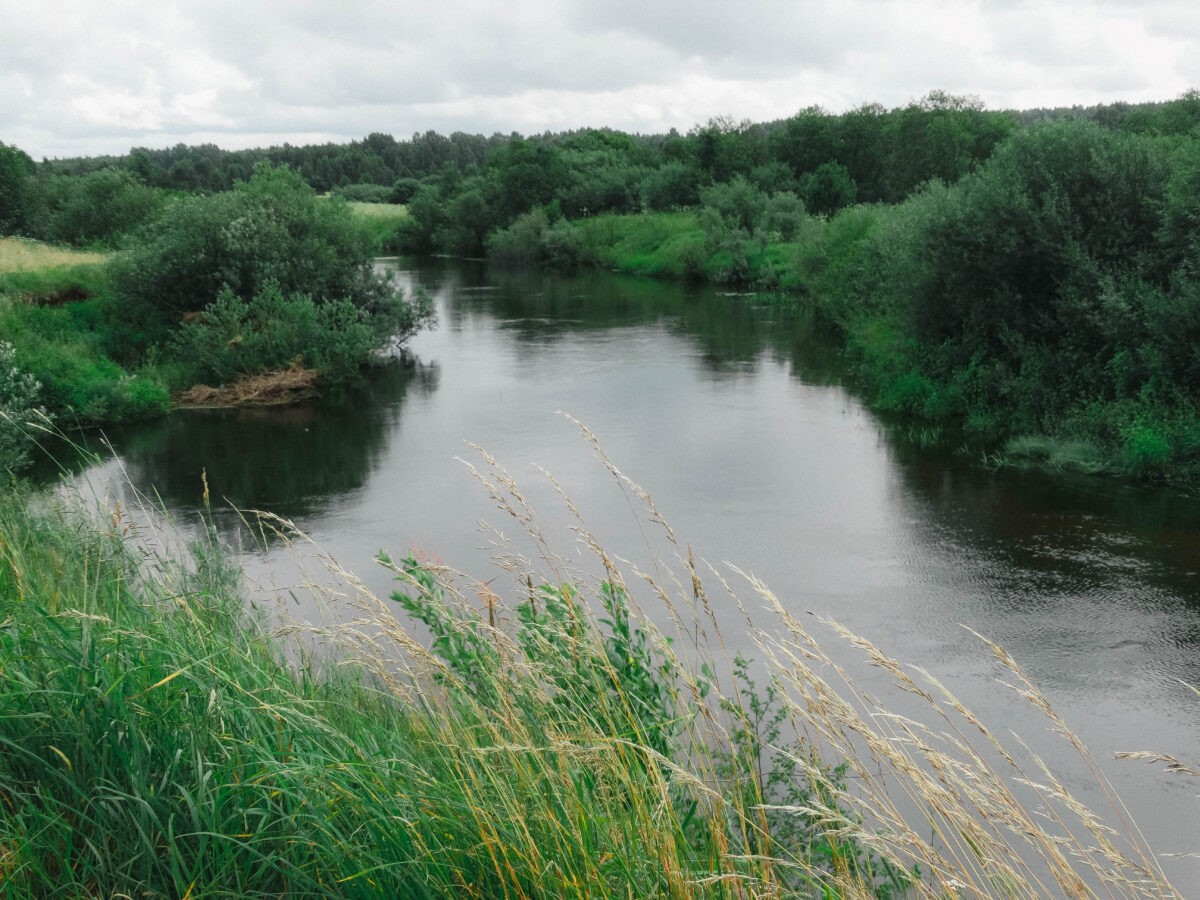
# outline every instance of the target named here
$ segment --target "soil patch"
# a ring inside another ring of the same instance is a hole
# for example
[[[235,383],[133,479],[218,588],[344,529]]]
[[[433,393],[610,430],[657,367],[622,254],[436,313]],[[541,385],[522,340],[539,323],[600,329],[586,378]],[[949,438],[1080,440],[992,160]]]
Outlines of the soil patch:
[[[318,373],[315,369],[304,368],[298,361],[294,361],[288,369],[242,377],[227,385],[216,387],[201,384],[188,389],[175,397],[175,403],[177,407],[202,408],[281,405],[308,399],[317,395],[316,384]]]
[[[37,294],[31,293],[23,295],[23,300],[27,303],[40,306],[57,307],[72,303],[81,302],[91,298],[92,294],[84,287],[77,285],[72,285],[59,290]]]

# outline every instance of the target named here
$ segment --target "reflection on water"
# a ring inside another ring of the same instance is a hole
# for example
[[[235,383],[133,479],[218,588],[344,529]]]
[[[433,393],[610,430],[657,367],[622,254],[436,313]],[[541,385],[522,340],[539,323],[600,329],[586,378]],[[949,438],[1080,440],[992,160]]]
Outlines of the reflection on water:
[[[380,548],[400,557],[414,546],[483,580],[495,576],[487,537],[473,526],[495,512],[457,460],[475,440],[508,465],[568,548],[570,520],[532,462],[558,477],[610,553],[641,561],[651,537],[630,524],[630,503],[557,410],[566,410],[592,426],[614,461],[642,483],[699,556],[731,560],[769,583],[793,611],[835,616],[897,657],[924,665],[1002,729],[1028,731],[1029,713],[1016,699],[999,699],[984,648],[961,626],[968,625],[1002,644],[1025,666],[1097,753],[1155,846],[1167,851],[1198,850],[1200,804],[1186,786],[1110,757],[1115,750],[1158,749],[1195,761],[1200,743],[1200,702],[1180,682],[1200,683],[1200,500],[1167,490],[989,470],[905,443],[845,390],[840,358],[805,317],[747,297],[592,272],[565,279],[536,273],[495,273],[482,266],[437,262],[404,269],[400,280],[427,287],[438,304],[439,326],[411,340],[412,362],[382,370],[369,387],[341,403],[285,410],[194,412],[113,438],[137,487],[158,493],[184,521],[200,507],[200,471],[206,470],[213,497],[289,517],[376,592],[387,594],[391,578],[371,561]],[[732,649],[753,655],[738,610],[726,604],[715,611]],[[271,551],[246,563],[265,580],[287,553]],[[1200,882],[1200,865],[1178,860],[1169,871],[1183,885]]]
[[[545,344],[586,333],[661,324],[700,348],[698,358],[713,375],[734,374],[755,366],[765,354],[793,364],[809,384],[838,383],[845,371],[831,341],[821,339],[812,317],[764,297],[725,294],[706,287],[643,279],[619,278],[605,272],[583,271],[568,278],[537,271],[500,271],[459,263],[424,266],[419,274],[424,283],[434,282],[453,299],[445,311],[446,326],[461,329],[473,318],[482,317],[495,322],[526,345]]]
[[[241,511],[263,510],[286,519],[302,521],[326,512],[363,488],[371,472],[380,464],[399,425],[401,407],[408,396],[425,396],[437,389],[438,364],[399,359],[382,364],[370,371],[370,380],[333,396],[288,406],[183,410],[151,425],[113,429],[105,436],[112,450],[96,447],[97,436],[92,436],[92,453],[117,453],[131,482],[174,512],[195,512],[201,508],[205,483],[210,493],[213,524],[228,535],[241,529]]]

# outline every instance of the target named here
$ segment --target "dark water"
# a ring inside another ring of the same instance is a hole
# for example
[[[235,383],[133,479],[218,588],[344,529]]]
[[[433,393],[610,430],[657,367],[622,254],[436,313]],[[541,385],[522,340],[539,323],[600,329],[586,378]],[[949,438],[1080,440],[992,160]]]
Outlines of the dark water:
[[[440,323],[411,342],[413,360],[382,370],[369,386],[326,405],[274,410],[181,413],[146,429],[112,435],[127,477],[142,491],[155,491],[182,522],[195,521],[204,469],[214,498],[288,517],[377,592],[389,590],[388,575],[371,561],[380,548],[400,557],[413,547],[484,580],[497,575],[480,519],[512,532],[456,457],[477,458],[464,441],[476,441],[508,466],[540,509],[561,553],[573,554],[566,515],[535,463],[556,476],[610,552],[641,562],[660,540],[635,521],[629,500],[559,409],[590,425],[614,463],[644,486],[683,539],[714,564],[728,560],[764,579],[792,610],[834,616],[901,659],[924,666],[1004,731],[1011,728],[1039,742],[1046,726],[997,686],[986,653],[964,624],[1005,645],[1090,746],[1158,852],[1200,852],[1200,783],[1111,758],[1114,751],[1152,749],[1200,763],[1200,698],[1184,685],[1200,683],[1200,499],[1165,490],[986,470],[970,462],[924,451],[881,425],[842,384],[837,358],[801,317],[743,298],[590,272],[572,279],[493,273],[467,265],[424,264],[403,274],[436,294]],[[264,552],[247,552],[246,567],[261,582],[288,590],[291,550],[269,541]],[[1192,859],[1165,863],[1184,893],[1200,890],[1200,869]],[[727,607],[718,612],[730,643],[738,645],[739,613]],[[232,538],[240,524],[233,512],[217,510],[218,525]],[[102,483],[119,465],[112,462],[87,476]],[[1067,783],[1092,799],[1083,778]]]

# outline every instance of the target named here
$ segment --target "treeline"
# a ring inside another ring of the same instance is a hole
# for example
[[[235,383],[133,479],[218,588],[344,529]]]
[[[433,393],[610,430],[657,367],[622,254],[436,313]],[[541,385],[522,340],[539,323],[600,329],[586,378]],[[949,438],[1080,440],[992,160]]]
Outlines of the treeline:
[[[695,207],[702,188],[741,176],[768,194],[787,192],[799,197],[810,212],[830,214],[852,203],[897,203],[930,178],[952,183],[975,168],[1017,128],[1050,120],[1085,119],[1114,130],[1138,134],[1187,135],[1200,119],[1200,95],[1192,92],[1169,102],[1014,112],[988,111],[976,100],[935,91],[918,101],[890,110],[873,103],[837,115],[812,106],[785,120],[756,124],[717,118],[684,134],[630,135],[603,128],[529,137],[423,133],[403,141],[379,132],[349,143],[227,151],[211,144],[154,149],[134,148],[126,155],[34,161],[18,148],[0,146],[0,232],[77,245],[113,244],[121,235],[154,216],[172,193],[222,192],[249,178],[260,161],[293,168],[317,193],[335,192],[352,200],[404,204],[415,202],[413,227],[405,237],[413,250],[482,254],[488,233],[511,224],[518,215],[551,202],[569,219],[609,212],[655,211]]]
[[[263,161],[294,168],[317,192],[328,192],[340,187],[363,184],[391,188],[397,180],[425,178],[450,165],[462,170],[483,164],[492,149],[509,139],[501,134],[487,137],[456,132],[447,137],[428,130],[407,140],[398,140],[389,134],[373,133],[358,142],[299,146],[283,145],[261,149],[224,150],[213,144],[191,146],[180,144],[164,149],[135,148],[124,156],[105,156],[44,161],[40,167],[44,174],[80,176],[111,167],[128,171],[146,185],[180,191],[221,191],[230,189],[236,181],[248,179],[255,165]]]
[[[1194,91],[1164,103],[1008,113],[987,111],[977,101],[936,92],[897,110],[870,104],[837,116],[811,107],[786,120],[762,124],[714,120],[685,134],[643,136],[593,129],[523,138],[422,135],[403,143],[381,134],[343,147],[287,148],[295,181],[312,185],[316,168],[346,161],[336,178],[361,180],[336,188],[345,196],[406,201],[408,213],[391,245],[413,251],[479,256],[520,264],[599,265],[635,272],[755,286],[802,297],[842,334],[864,385],[878,407],[917,417],[986,451],[1056,466],[1191,479],[1200,473],[1200,413],[1193,398],[1200,374],[1200,258],[1195,235],[1200,216],[1200,96]],[[142,150],[118,159],[36,164],[19,150],[0,146],[0,229],[73,244],[112,244],[162,213],[191,208],[155,179],[184,160],[211,159],[206,169],[234,179],[234,190],[211,195],[211,211],[245,188],[233,164],[248,153],[165,151],[157,164]],[[223,271],[209,276],[207,303],[233,275]],[[151,223],[138,242],[156,242],[163,232]]]
[[[854,203],[896,202],[933,177],[953,181],[976,168],[1018,125],[1010,113],[985,111],[977,101],[935,92],[918,102],[892,111],[873,104],[837,116],[812,107],[786,120],[761,125],[718,118],[688,133],[642,138],[611,132],[590,130],[530,139],[513,138],[493,151],[485,165],[473,171],[446,170],[423,182],[409,201],[412,222],[407,236],[412,249],[474,255],[483,253],[489,235],[512,224],[522,214],[545,206],[551,218],[579,219],[599,214],[667,211],[698,207],[705,189],[742,179],[766,196],[786,194],[799,198],[810,211],[829,214]]]
[[[471,171],[484,164],[491,151],[505,142],[506,137],[457,134],[446,137],[430,132],[403,142],[379,133],[346,145],[285,146],[228,152],[213,145],[183,146],[155,150],[136,148],[126,155],[43,161],[39,164],[20,148],[0,144],[0,234],[15,234],[67,245],[113,247],[130,232],[153,219],[174,195],[225,192],[250,179],[257,165],[264,163],[291,168],[317,193],[333,192],[350,200],[389,203],[406,203],[422,182],[444,171]]]

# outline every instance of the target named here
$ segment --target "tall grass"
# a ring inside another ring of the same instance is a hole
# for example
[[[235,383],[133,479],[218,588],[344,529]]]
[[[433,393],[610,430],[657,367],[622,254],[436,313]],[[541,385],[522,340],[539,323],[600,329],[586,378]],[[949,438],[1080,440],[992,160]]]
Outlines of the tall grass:
[[[56,267],[86,265],[102,263],[107,258],[105,254],[68,249],[25,239],[10,237],[0,237],[0,274],[7,273],[32,271]]]
[[[397,252],[400,230],[410,219],[406,206],[394,204],[351,201],[349,205],[359,226],[368,238],[377,255]]]
[[[840,652],[831,654],[764,584],[698,564],[640,488],[600,457],[671,551],[640,566],[622,564],[601,547],[564,495],[586,563],[556,549],[518,484],[482,450],[473,472],[522,539],[500,541],[497,577],[484,585],[416,559],[392,564],[398,591],[384,600],[328,560],[336,580],[322,595],[342,609],[340,625],[291,624],[280,633],[246,608],[235,571],[206,535],[185,554],[138,550],[156,543],[117,503],[88,518],[43,497],[16,494],[0,500],[0,872],[7,896],[406,896],[550,897],[671,896],[1178,896],[1114,798],[1110,827],[1024,749],[1011,749],[938,683],[830,622],[827,630],[889,676],[904,703],[890,709],[855,683]],[[1100,779],[1087,752],[1005,651],[987,644],[1004,676]],[[737,603],[762,654],[759,668],[726,657],[713,606]],[[258,524],[303,541],[288,523],[266,517]],[[729,585],[735,576],[748,586],[746,603]]]

